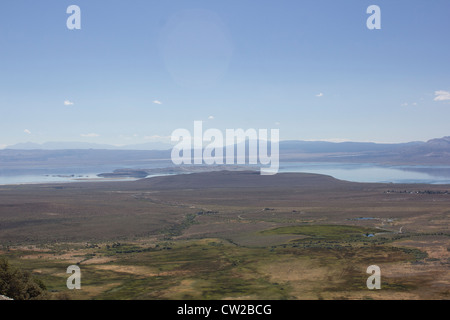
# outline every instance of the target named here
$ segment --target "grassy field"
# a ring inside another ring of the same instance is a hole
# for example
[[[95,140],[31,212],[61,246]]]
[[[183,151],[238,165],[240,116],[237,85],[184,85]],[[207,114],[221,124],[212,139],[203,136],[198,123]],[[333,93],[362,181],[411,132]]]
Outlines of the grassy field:
[[[450,262],[449,214],[450,195],[438,191],[449,190],[450,186],[424,185],[366,184],[339,181],[327,176],[308,174],[279,174],[275,176],[263,176],[249,172],[217,172],[154,178],[131,182],[4,186],[0,188],[0,254],[7,257],[13,265],[29,271],[45,283],[53,298],[92,299],[450,299]],[[382,290],[370,290],[366,288],[367,266],[376,264],[381,268]],[[66,289],[67,267],[73,264],[80,265],[82,290]],[[418,193],[423,190],[431,190],[436,192]]]

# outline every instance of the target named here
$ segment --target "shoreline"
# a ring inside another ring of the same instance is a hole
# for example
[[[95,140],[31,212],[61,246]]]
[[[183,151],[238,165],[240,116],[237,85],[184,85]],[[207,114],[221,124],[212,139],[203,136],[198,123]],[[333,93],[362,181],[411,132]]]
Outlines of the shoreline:
[[[420,165],[405,169],[405,166],[390,166],[369,163],[356,165],[351,163],[299,163],[295,164],[287,162],[282,164],[278,173],[312,173],[322,175],[327,175],[339,180],[351,182],[366,183],[402,184],[415,185],[419,184],[438,185],[450,185],[450,180],[448,173],[450,166],[430,166]],[[14,180],[6,183],[0,182],[0,186],[14,186],[44,184],[54,184],[84,182],[127,182],[154,177],[207,172],[228,171],[232,172],[241,171],[251,171],[260,170],[259,167],[246,165],[215,165],[211,166],[205,165],[197,166],[192,165],[188,166],[176,166],[146,169],[138,168],[121,168],[108,172],[97,173],[87,172],[70,173],[65,172],[49,173],[38,175],[5,175],[6,179]],[[20,181],[20,177],[28,177],[28,181]],[[51,178],[47,182],[45,178]]]

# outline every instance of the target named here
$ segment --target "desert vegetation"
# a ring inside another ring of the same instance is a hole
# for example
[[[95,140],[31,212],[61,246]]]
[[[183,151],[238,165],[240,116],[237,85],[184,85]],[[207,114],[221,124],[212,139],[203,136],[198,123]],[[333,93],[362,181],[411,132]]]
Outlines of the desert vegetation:
[[[21,298],[72,299],[400,299],[449,299],[450,240],[448,227],[450,195],[440,192],[413,193],[391,192],[411,189],[407,185],[350,183],[315,174],[279,174],[275,176],[261,176],[252,172],[213,172],[176,176],[158,177],[131,182],[118,182],[4,186],[0,189],[0,254],[9,261],[7,270],[21,270],[30,288],[39,288],[46,294]],[[366,267],[374,264],[380,266],[382,274],[382,290],[368,290],[366,286]],[[81,270],[81,290],[69,290],[66,286],[68,265],[78,265]],[[417,185],[414,190],[445,190],[449,187]]]

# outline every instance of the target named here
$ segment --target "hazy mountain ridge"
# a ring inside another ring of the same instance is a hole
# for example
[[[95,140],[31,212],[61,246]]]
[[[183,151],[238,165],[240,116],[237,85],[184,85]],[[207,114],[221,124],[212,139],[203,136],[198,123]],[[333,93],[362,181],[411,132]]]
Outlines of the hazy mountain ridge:
[[[341,142],[337,143],[333,142],[317,141],[284,141],[280,142],[280,148],[282,147],[285,152],[293,151],[296,152],[319,153],[340,152],[357,152],[380,151],[387,151],[410,146],[416,146],[424,144],[424,142],[413,142],[392,144],[368,142]]]
[[[415,142],[392,144],[384,144],[365,142],[343,142],[339,143],[318,141],[280,141],[280,161],[337,162],[376,163],[385,164],[450,165],[450,136],[441,138],[433,139],[426,142]],[[58,150],[48,149],[17,149],[21,145],[19,144],[0,151],[0,166],[7,166],[26,165],[30,166],[39,165],[69,165],[73,164],[80,165],[103,164],[122,164],[136,165],[145,161],[171,161],[171,146],[164,150],[150,150],[128,149],[134,146],[121,147],[122,149],[107,148],[103,145],[97,145],[105,148],[87,148]],[[49,143],[44,145],[48,147],[57,145]],[[33,145],[24,144],[29,147]]]
[[[172,145],[168,143],[156,142],[149,142],[147,143],[119,146],[107,144],[103,144],[84,142],[56,142],[46,142],[41,144],[32,142],[20,143],[8,146],[4,149],[17,150],[69,150],[74,149],[79,150],[90,149],[113,150],[166,150],[172,148]]]

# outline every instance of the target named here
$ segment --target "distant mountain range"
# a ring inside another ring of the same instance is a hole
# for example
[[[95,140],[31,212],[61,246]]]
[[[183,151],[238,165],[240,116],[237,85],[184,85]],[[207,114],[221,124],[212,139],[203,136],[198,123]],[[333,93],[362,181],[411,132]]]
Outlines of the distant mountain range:
[[[81,150],[89,149],[108,150],[166,150],[172,148],[172,145],[168,143],[154,142],[139,144],[121,146],[117,146],[106,144],[102,144],[83,142],[48,142],[40,144],[29,142],[7,146],[5,149],[20,150],[74,150],[72,149]]]
[[[285,161],[295,161],[299,159],[309,159],[310,161],[347,162],[390,164],[433,164],[450,165],[450,136],[434,139],[424,142],[414,142],[391,144],[348,142],[339,143],[323,142],[287,141],[280,144],[280,157]]]
[[[294,152],[319,153],[340,152],[355,152],[389,150],[393,150],[401,147],[423,145],[426,142],[415,142],[392,144],[384,144],[369,142],[342,142],[338,143],[334,142],[314,141],[290,140],[280,141],[280,148],[289,153]],[[20,143],[8,146],[4,149],[19,150],[84,150],[88,149],[105,150],[166,150],[170,149],[174,146],[168,143],[156,142],[119,146],[107,144],[103,144],[83,142],[46,142],[41,144],[30,142]],[[450,139],[450,137],[445,138],[430,140],[429,143],[437,144],[440,140]]]
[[[361,142],[344,142],[340,143],[316,141],[280,141],[280,161],[319,162],[373,163],[382,164],[450,165],[450,136],[437,139],[433,139],[426,142],[415,142],[391,144],[385,144]],[[135,166],[152,161],[170,161],[172,147],[170,144],[152,143],[120,147],[99,144],[51,142],[42,144],[27,143],[14,145],[0,151],[0,167],[13,166],[54,166],[110,164],[119,165]]]

